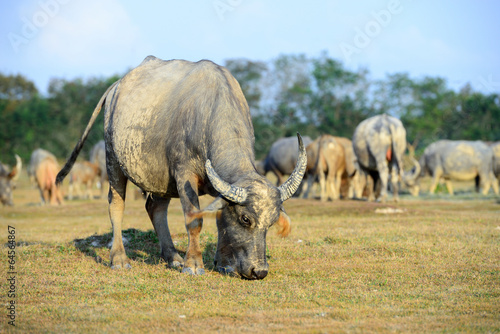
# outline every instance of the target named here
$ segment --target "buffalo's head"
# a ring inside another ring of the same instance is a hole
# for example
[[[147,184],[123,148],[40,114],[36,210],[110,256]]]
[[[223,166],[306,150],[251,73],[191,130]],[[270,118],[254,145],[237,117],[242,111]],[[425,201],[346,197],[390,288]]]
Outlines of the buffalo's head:
[[[230,184],[221,179],[212,166],[209,159],[206,163],[207,174],[214,188],[220,193],[219,197],[201,212],[217,212],[216,217],[218,232],[218,239],[217,250],[214,261],[217,269],[221,272],[238,276],[247,279],[263,279],[267,275],[269,268],[266,258],[266,235],[270,227],[277,223],[280,228],[279,235],[286,236],[290,231],[290,221],[283,208],[283,202],[292,196],[298,188],[302,180],[307,162],[306,152],[300,135],[298,135],[299,145],[299,155],[296,167],[290,177],[283,185],[276,187],[263,177],[256,173],[239,180],[235,184]]]
[[[411,171],[404,173],[402,180],[407,187],[410,193],[414,196],[418,196],[420,188],[418,180],[422,170],[420,165],[419,162],[412,157],[412,161],[414,164],[414,166]]]

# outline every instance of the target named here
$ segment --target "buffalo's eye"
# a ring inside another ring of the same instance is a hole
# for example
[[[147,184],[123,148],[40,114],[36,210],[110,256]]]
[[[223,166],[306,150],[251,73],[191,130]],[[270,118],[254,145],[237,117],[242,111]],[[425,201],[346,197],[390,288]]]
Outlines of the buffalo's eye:
[[[240,221],[242,225],[246,227],[250,227],[251,226],[251,222],[249,218],[247,217],[249,216],[243,215],[240,217]]]

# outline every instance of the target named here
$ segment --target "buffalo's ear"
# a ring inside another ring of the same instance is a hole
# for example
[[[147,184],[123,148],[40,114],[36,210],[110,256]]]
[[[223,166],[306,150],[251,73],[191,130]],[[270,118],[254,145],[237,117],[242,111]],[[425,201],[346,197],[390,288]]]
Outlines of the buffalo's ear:
[[[18,174],[18,169],[16,165],[15,167],[13,167],[12,171],[9,173],[7,177],[10,179],[15,179]]]
[[[280,209],[280,215],[277,224],[279,228],[278,233],[281,237],[286,237],[290,234],[291,230],[291,222],[289,216],[285,213],[284,208]]]
[[[218,211],[223,209],[227,204],[227,202],[221,197],[217,197],[212,203],[208,205],[205,209],[188,213],[188,216],[192,219],[203,218],[203,217],[217,214]]]

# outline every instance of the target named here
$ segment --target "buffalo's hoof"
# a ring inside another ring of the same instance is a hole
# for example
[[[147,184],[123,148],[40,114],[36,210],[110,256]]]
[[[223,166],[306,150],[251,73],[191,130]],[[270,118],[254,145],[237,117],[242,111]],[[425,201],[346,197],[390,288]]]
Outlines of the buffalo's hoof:
[[[176,268],[181,268],[183,266],[181,262],[177,261],[172,261],[168,266],[171,268],[178,269]]]
[[[111,269],[115,269],[118,270],[122,269],[122,265],[118,264],[114,265],[113,266],[112,264]],[[127,263],[123,265],[123,268],[126,269],[130,269],[133,267],[128,263]]]
[[[205,270],[202,268],[198,268],[194,270],[192,268],[188,267],[187,267],[182,270],[182,273],[190,275],[203,275],[205,274]]]

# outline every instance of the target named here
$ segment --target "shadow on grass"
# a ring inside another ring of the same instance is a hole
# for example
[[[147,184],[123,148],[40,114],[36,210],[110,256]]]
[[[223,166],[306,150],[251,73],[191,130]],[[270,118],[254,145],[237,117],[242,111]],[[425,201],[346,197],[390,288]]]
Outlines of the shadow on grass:
[[[127,256],[131,261],[142,262],[151,265],[158,265],[165,262],[160,255],[160,247],[158,238],[154,230],[143,231],[133,228],[122,231],[123,240]],[[113,236],[111,232],[100,235],[93,235],[84,239],[75,239],[74,242],[76,248],[87,256],[94,258],[96,262],[108,267],[110,266],[109,257],[109,249],[111,248]],[[214,270],[213,260],[215,255],[217,241],[216,236],[209,233],[202,233],[200,236],[200,242],[203,249],[202,257],[205,268],[209,270]],[[179,235],[171,235],[178,252],[183,258],[185,256],[187,247],[187,234],[181,234]],[[102,259],[97,252],[104,248],[108,250],[108,258]]]

